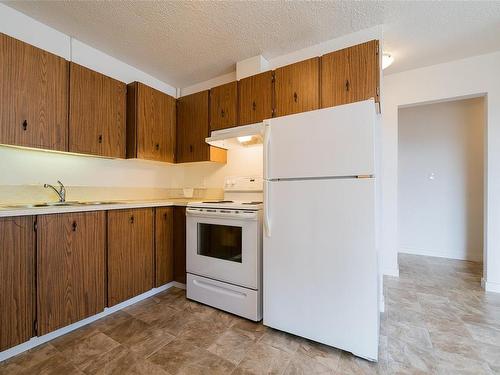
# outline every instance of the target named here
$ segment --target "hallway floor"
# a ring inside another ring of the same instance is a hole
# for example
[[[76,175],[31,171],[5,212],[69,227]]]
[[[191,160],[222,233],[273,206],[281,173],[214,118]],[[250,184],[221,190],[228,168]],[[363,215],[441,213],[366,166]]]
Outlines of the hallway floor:
[[[409,255],[400,255],[400,278],[384,278],[386,310],[381,319],[380,360],[377,364],[358,359],[347,353],[265,327],[185,299],[185,291],[175,288],[141,302],[0,364],[0,374],[146,374],[150,375],[203,374],[500,374],[500,295],[483,293],[480,286],[482,266],[476,263]]]

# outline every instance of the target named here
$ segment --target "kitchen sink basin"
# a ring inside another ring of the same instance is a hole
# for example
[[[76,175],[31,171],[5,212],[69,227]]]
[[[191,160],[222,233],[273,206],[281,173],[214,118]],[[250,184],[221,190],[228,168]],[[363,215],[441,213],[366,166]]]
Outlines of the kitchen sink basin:
[[[0,208],[9,209],[23,209],[34,208],[55,207],[79,206],[84,205],[94,205],[115,204],[120,202],[102,201],[83,202],[75,201],[67,201],[65,202],[49,202],[29,204],[21,204],[1,205]]]

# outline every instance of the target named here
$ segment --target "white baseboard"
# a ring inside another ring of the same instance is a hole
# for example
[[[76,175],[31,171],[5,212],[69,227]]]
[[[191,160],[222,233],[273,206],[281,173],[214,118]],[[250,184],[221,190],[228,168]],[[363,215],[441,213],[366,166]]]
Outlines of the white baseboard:
[[[482,254],[476,254],[472,256],[469,254],[459,254],[455,252],[451,252],[435,250],[420,249],[408,248],[400,248],[398,253],[427,256],[435,257],[452,259],[477,262],[482,260]]]
[[[77,322],[42,336],[35,337],[26,342],[2,352],[0,352],[0,362],[54,339],[58,337],[66,334],[79,328],[111,314],[115,313],[115,312],[168,289],[174,287],[185,289],[185,285],[174,281],[160,287],[152,289],[140,295],[123,302],[110,308],[106,308],[100,313]]]
[[[481,284],[484,290],[488,292],[500,293],[500,283],[487,281],[482,278],[481,280]]]
[[[385,268],[387,269],[383,269],[382,272],[383,275],[388,276],[399,277],[399,268]]]

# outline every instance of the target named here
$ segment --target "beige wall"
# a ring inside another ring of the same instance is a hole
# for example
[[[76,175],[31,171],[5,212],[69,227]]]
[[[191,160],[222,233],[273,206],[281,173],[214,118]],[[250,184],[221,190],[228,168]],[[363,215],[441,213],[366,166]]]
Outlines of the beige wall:
[[[477,261],[482,259],[483,251],[483,172],[485,107],[483,98],[470,99],[415,106],[399,109],[398,127],[399,147],[398,169],[399,225],[399,247],[401,252]]]

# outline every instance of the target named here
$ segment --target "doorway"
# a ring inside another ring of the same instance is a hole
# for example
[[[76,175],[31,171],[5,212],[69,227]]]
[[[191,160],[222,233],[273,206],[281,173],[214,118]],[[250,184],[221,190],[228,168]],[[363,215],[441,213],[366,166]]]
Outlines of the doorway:
[[[412,105],[398,108],[398,162],[399,252],[403,253],[478,262],[483,263],[484,211],[485,98],[478,97],[464,99],[443,101],[436,103]]]

